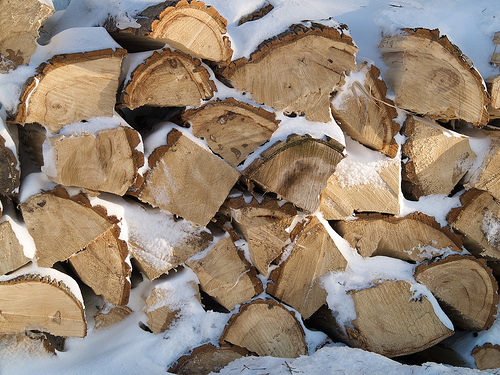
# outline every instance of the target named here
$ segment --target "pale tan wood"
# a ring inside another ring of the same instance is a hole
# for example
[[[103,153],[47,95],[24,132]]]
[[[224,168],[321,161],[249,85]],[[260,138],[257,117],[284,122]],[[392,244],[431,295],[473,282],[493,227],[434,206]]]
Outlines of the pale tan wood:
[[[499,66],[500,68],[500,47],[499,49],[500,41],[500,31],[499,31],[495,33],[493,39],[493,43],[495,44],[495,48],[490,60],[491,65],[492,64],[496,64],[498,68]]]
[[[498,119],[500,118],[500,75],[495,75],[497,76],[490,77],[485,80],[489,95],[490,95],[490,102],[488,106],[488,112],[491,120]],[[498,63],[500,64],[500,52],[499,55],[499,59]]]
[[[152,205],[166,210],[202,226],[206,226],[222,204],[233,186],[239,178],[240,173],[228,164],[191,140],[175,128],[167,136],[167,145],[161,146],[154,151],[149,158],[149,165],[151,169],[146,174],[144,184],[138,194],[139,199]]]
[[[474,358],[476,366],[480,370],[496,369],[500,367],[500,345],[487,343],[480,346],[476,346],[472,351],[471,354]]]
[[[267,192],[274,192],[308,212],[314,212],[320,206],[320,194],[326,187],[328,178],[333,174],[337,165],[343,157],[343,145],[332,139],[322,140],[313,138],[309,136],[303,136],[292,134],[284,141],[277,142],[261,154],[261,158],[257,159],[242,173],[250,186],[255,183],[263,188]]]
[[[364,74],[364,81],[351,80],[343,86],[339,92],[333,98],[331,107],[333,116],[344,132],[354,139],[366,146],[382,152],[393,159],[396,155],[399,147],[394,138],[400,127],[393,119],[398,115],[392,100],[386,98],[387,88],[385,83],[379,78],[380,70],[373,65],[364,64],[359,70],[357,74]]]
[[[131,269],[125,260],[128,255],[128,251],[126,243],[118,238],[120,233],[120,228],[116,225],[100,236],[78,253],[73,255],[69,258],[69,262],[81,280],[90,287],[97,295],[101,295],[106,301],[116,306],[128,304],[131,286],[130,281]]]
[[[46,332],[58,336],[85,337],[87,328],[82,303],[76,299],[67,286],[62,281],[55,281],[50,278],[32,274],[20,276],[8,281],[0,281],[0,333],[20,333],[29,330],[36,330]]]
[[[21,267],[32,260],[28,258],[24,255],[23,247],[20,243],[9,221],[4,221],[0,223],[0,275],[4,275]]]
[[[48,177],[56,183],[67,186],[75,186],[95,191],[108,192],[118,195],[124,195],[135,183],[138,169],[144,164],[143,153],[135,149],[142,142],[139,133],[132,128],[121,126],[115,128],[102,130],[95,134],[84,132],[79,134],[65,135],[50,137],[49,141],[53,151],[53,159],[44,162],[55,166],[56,175]]]
[[[440,303],[443,310],[452,321],[456,328],[464,330],[484,330],[490,328],[494,321],[497,310],[498,296],[497,292],[498,288],[497,282],[492,275],[492,270],[487,267],[485,260],[478,260],[471,256],[462,256],[456,255],[431,263],[422,265],[416,268],[414,275],[416,281],[428,287]]]
[[[57,133],[64,125],[85,120],[94,117],[104,116],[111,117],[115,106],[122,59],[126,52],[122,49],[107,49],[89,52],[57,55],[39,66],[36,74],[25,83],[20,96],[20,102],[15,120],[22,125],[36,122],[45,126],[53,133]]]
[[[99,311],[94,318],[95,322],[94,330],[101,330],[109,327],[120,322],[129,316],[133,311],[127,306],[115,306],[105,312],[102,310]]]
[[[179,51],[164,48],[160,53],[156,51],[132,72],[130,80],[126,82],[121,95],[121,101],[124,106],[130,109],[135,109],[142,106],[169,107],[182,107],[187,106],[200,107],[201,101],[212,98],[216,87],[205,67],[201,66],[201,61]]]
[[[267,300],[258,299],[241,306],[238,313],[232,316],[222,334],[220,340],[221,343],[226,342],[243,347],[260,356],[268,356],[288,358],[294,358],[308,353],[307,346],[303,329],[301,325],[292,312],[287,309],[282,305],[271,299]]]
[[[21,65],[26,65],[29,63],[31,56],[35,51],[37,47],[37,41],[39,34],[39,30],[45,20],[51,16],[54,12],[54,8],[46,3],[35,0],[14,0],[10,1],[2,1],[1,5],[2,9],[0,13],[0,73],[7,73],[9,69],[14,69]]]
[[[186,261],[186,265],[192,269],[196,274],[200,282],[200,288],[228,310],[230,311],[234,309],[236,305],[241,304],[249,300],[263,291],[263,287],[261,282],[256,276],[256,272],[245,260],[243,254],[240,254],[230,237],[225,237],[217,242],[204,256],[196,256]]]
[[[401,34],[384,38],[379,45],[383,57],[389,69],[385,76],[386,81],[395,94],[395,100],[396,106],[437,120],[446,121],[457,119],[472,123],[476,126],[484,126],[488,121],[488,113],[486,109],[488,101],[488,96],[481,77],[468,58],[460,52],[459,48],[451,44],[446,36],[439,36],[439,30],[417,29],[404,29]]]
[[[91,206],[87,197],[82,193],[70,198],[65,188],[58,188],[54,190],[37,194],[27,199],[20,206],[27,229],[35,243],[37,264],[42,267],[51,267],[56,261],[63,261],[87,246],[104,233],[111,229],[115,223],[106,216],[104,209]]]
[[[229,198],[222,207],[227,209],[234,227],[244,238],[248,243],[248,248],[251,262],[261,274],[267,276],[268,272],[269,266],[282,252],[284,247],[290,239],[290,234],[286,229],[291,226],[297,211],[290,203],[279,206],[276,200],[267,197],[260,203],[254,198],[248,205],[243,197]]]
[[[250,92],[255,101],[262,103],[286,113],[304,114],[308,120],[326,122],[331,121],[330,105],[330,94],[335,87],[343,84],[346,71],[356,70],[354,55],[357,49],[350,37],[345,34],[341,30],[314,23],[309,27],[302,25],[293,25],[285,32],[273,38],[263,42],[256,51],[251,54],[250,59],[243,57],[233,62],[219,73],[239,90]]]
[[[183,121],[191,124],[195,136],[205,139],[213,152],[219,155],[229,164],[235,167],[239,164],[258,147],[269,140],[273,132],[277,130],[279,122],[273,114],[261,108],[257,108],[243,102],[239,102],[232,98],[222,100],[218,100],[208,103],[197,109],[187,111],[182,116]]]
[[[476,156],[470,147],[468,137],[459,135],[446,129],[429,119],[420,119],[416,117],[409,117],[405,123],[403,134],[408,138],[402,148],[403,159],[408,158],[402,165],[403,192],[416,199],[424,195],[441,194],[448,195],[472,165]]]
[[[326,187],[321,194],[320,202],[320,209],[325,219],[330,220],[342,220],[347,218],[355,212],[377,212],[398,215],[400,210],[399,198],[400,176],[400,160],[396,158],[374,164],[352,161],[347,157],[339,162],[335,171],[329,178]],[[357,174],[361,174],[362,178],[354,178]]]
[[[325,303],[327,295],[320,282],[321,276],[329,272],[344,271],[347,266],[347,262],[322,224],[316,217],[308,217],[308,221],[296,238],[290,254],[278,267],[272,271],[269,278],[271,282],[267,285],[267,292],[281,301],[291,306],[299,312],[303,319],[307,319]]]
[[[157,49],[167,44],[185,53],[201,59],[206,59],[216,62],[220,65],[226,65],[231,60],[232,52],[229,38],[225,35],[227,22],[212,6],[205,6],[204,2],[194,0],[190,1],[182,0],[169,0],[145,9],[135,17],[136,23],[141,24],[139,28],[132,28],[121,29],[115,24],[113,19],[109,19],[104,26],[118,43],[132,52],[139,51]]]
[[[334,229],[347,240],[351,246],[357,250],[359,254],[365,257],[376,256],[388,256],[404,260],[418,262],[452,252],[462,253],[462,242],[459,235],[452,233],[449,227],[442,228],[432,217],[421,213],[414,213],[401,218],[394,217],[377,214],[359,214],[355,220],[340,221],[333,224]]]
[[[11,197],[16,197],[19,190],[20,184],[20,166],[17,159],[12,150],[5,145],[5,140],[0,134],[0,195]],[[0,120],[0,126],[2,123],[1,118]]]

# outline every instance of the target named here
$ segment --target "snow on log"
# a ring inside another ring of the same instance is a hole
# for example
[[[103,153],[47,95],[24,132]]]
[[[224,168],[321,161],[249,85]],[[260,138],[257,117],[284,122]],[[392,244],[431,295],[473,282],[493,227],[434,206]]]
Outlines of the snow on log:
[[[392,100],[386,98],[387,88],[384,82],[379,78],[380,70],[373,65],[364,64],[357,73],[352,71],[346,83],[333,98],[331,105],[333,116],[343,131],[355,140],[370,148],[381,152],[392,158],[396,156],[399,147],[394,138],[400,127],[393,119],[398,115]]]
[[[24,249],[19,240],[16,233],[13,229],[10,221],[7,220],[0,223],[0,276],[13,271],[28,263],[30,259],[24,255]]]
[[[271,299],[267,300],[259,299],[250,302],[241,306],[238,313],[232,316],[222,334],[220,340],[221,344],[225,342],[240,346],[260,356],[269,356],[287,358],[295,358],[308,353],[304,330],[292,311],[288,310],[282,305]]]
[[[462,241],[459,235],[450,231],[449,227],[442,228],[432,217],[421,213],[413,213],[401,218],[378,214],[358,214],[356,220],[338,221],[333,224],[334,229],[348,241],[351,246],[357,250],[359,254],[365,257],[378,256],[388,256],[404,260],[419,262],[446,254],[462,252]]]
[[[490,77],[485,80],[488,92],[490,96],[490,102],[488,106],[488,112],[491,120],[498,119],[500,118],[500,75],[495,75],[497,76]],[[499,61],[500,63],[500,58]]]
[[[480,346],[476,346],[472,351],[471,354],[474,358],[476,366],[479,370],[498,369],[500,366],[500,345],[494,345],[490,343],[487,343]]]
[[[195,136],[205,139],[212,151],[220,156],[229,164],[234,167],[241,163],[251,153],[258,147],[268,141],[273,133],[278,129],[279,120],[276,120],[275,115],[261,108],[254,107],[246,103],[238,101],[232,98],[222,100],[218,99],[208,103],[199,108],[186,111],[182,116],[183,121],[191,125]]]
[[[395,100],[396,106],[439,121],[463,120],[479,127],[486,125],[489,119],[486,107],[489,100],[482,78],[467,57],[461,53],[460,49],[452,44],[446,36],[439,36],[439,30],[417,29],[404,29],[401,34],[384,38],[379,45],[383,58],[389,69],[385,76],[387,82],[395,94]]]
[[[229,66],[219,71],[220,75],[240,91],[250,92],[254,100],[286,113],[304,114],[309,121],[331,122],[330,101],[330,95],[334,88],[343,84],[346,71],[357,70],[354,56],[358,49],[354,44],[351,38],[339,29],[313,23],[310,28],[303,25],[293,25],[285,32],[265,41],[250,55],[250,59],[244,57],[232,62]]]
[[[251,189],[254,183],[262,187],[265,192],[274,192],[299,207],[311,213],[316,211],[320,204],[320,194],[326,187],[328,178],[333,174],[338,163],[342,160],[344,147],[339,143],[332,139],[323,140],[301,135],[293,134],[288,136],[287,141],[278,141],[260,154],[261,158],[256,159],[243,171],[243,176]]]
[[[402,190],[409,196],[416,199],[426,195],[439,194],[448,195],[473,164],[476,157],[470,146],[468,137],[464,136],[442,127],[432,120],[419,118],[412,116],[407,119],[402,132],[408,138],[402,148],[403,161],[406,157],[408,160],[402,164]]]
[[[201,59],[205,59],[216,62],[220,65],[228,64],[233,53],[229,38],[225,36],[227,21],[211,6],[206,7],[203,2],[195,0],[188,1],[184,0],[169,0],[142,10],[134,19],[141,26],[123,29],[116,25],[114,19],[109,19],[104,26],[118,43],[131,52],[159,49],[167,44],[185,53]]]

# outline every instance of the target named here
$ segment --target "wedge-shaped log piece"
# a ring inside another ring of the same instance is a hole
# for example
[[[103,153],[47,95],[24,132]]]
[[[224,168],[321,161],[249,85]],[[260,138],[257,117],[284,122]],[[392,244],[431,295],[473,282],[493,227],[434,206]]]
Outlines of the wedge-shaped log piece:
[[[226,162],[235,167],[239,164],[258,147],[269,140],[273,132],[277,130],[279,122],[273,114],[261,108],[257,108],[243,102],[239,102],[232,98],[208,103],[197,109],[185,112],[182,116],[183,121],[188,122],[192,127],[195,136],[205,139],[213,152],[221,156]]]
[[[31,260],[25,256],[23,248],[18,238],[9,221],[4,221],[0,223],[0,275],[4,275],[19,268],[28,263]]]
[[[490,119],[491,120],[500,118],[500,75],[490,77],[485,80],[489,95],[490,95],[490,102],[488,106],[488,111]],[[499,62],[500,64],[500,59]]]
[[[350,78],[333,99],[331,104],[333,117],[346,134],[366,146],[381,152],[392,158],[396,156],[398,150],[398,146],[394,138],[400,127],[393,119],[398,116],[392,100],[386,98],[387,88],[384,82],[379,78],[380,70],[373,65],[369,66],[365,64],[358,72],[352,73]]]
[[[500,367],[500,345],[488,343],[480,346],[476,346],[472,351],[471,354],[474,358],[476,366],[479,370],[496,369]]]
[[[250,92],[255,101],[268,105],[280,111],[291,113],[305,114],[308,120],[326,122],[331,121],[330,104],[330,94],[335,87],[343,84],[345,71],[356,70],[354,54],[358,51],[351,38],[338,29],[312,23],[312,27],[297,25],[290,26],[289,30],[269,40],[264,41],[251,55],[249,60],[244,57],[233,62],[219,73],[239,90]]]
[[[167,144],[159,147],[153,151],[149,158],[150,169],[145,177],[145,181],[138,194],[139,199],[152,205],[166,210],[202,226],[206,226],[222,204],[230,191],[239,178],[240,173],[228,164],[184,135],[178,130],[174,129],[167,135]]]
[[[277,142],[261,154],[261,158],[256,159],[242,174],[252,188],[252,181],[259,185],[267,192],[274,192],[288,200],[297,206],[309,212],[314,212],[319,206],[321,193],[326,187],[328,178],[333,174],[337,165],[343,157],[343,146],[333,139],[323,140],[313,138],[309,136],[302,136],[294,134],[287,137],[286,142],[282,141]]]
[[[96,134],[85,132],[69,135],[60,135],[48,138],[44,147],[44,164],[53,166],[49,172],[46,165],[44,172],[56,183],[67,186],[75,186],[95,191],[108,192],[118,195],[124,195],[130,187],[134,186],[137,176],[137,172],[144,162],[143,153],[135,149],[141,142],[141,138],[138,132],[129,127],[122,126],[110,129],[103,129]]]
[[[403,192],[410,197],[417,199],[422,196],[436,194],[443,194],[448,195],[473,164],[476,157],[470,146],[468,137],[459,134],[440,126],[432,120],[409,117],[405,123],[403,134],[408,138],[403,147],[402,151],[403,157],[409,159],[402,166]]]
[[[226,31],[227,21],[211,6],[206,7],[203,2],[195,0],[188,1],[184,0],[172,0],[151,6],[145,9],[135,17],[136,22],[141,26],[137,28],[133,27],[122,29],[111,19],[107,21],[105,26],[110,33],[117,42],[132,52],[156,49],[160,48],[167,44],[183,52],[199,58],[213,61],[225,66],[231,59],[233,51],[228,37],[224,35]]]
[[[268,356],[288,358],[294,358],[308,353],[307,346],[303,329],[293,312],[287,309],[282,305],[273,300],[266,300],[258,299],[241,306],[238,313],[232,316],[222,334],[220,340],[221,343],[226,342],[243,347],[260,356]]]
[[[48,2],[41,2],[38,0],[14,0],[14,1],[2,1],[2,11],[0,15],[0,73],[6,73],[10,69],[14,69],[20,65],[26,65],[29,63],[31,56],[35,51],[37,47],[37,41],[39,34],[39,30],[45,20],[51,16],[55,10]]]
[[[104,329],[120,322],[127,317],[133,312],[129,307],[125,306],[115,306],[110,309],[106,311],[103,309],[98,312],[94,318],[95,322],[94,330],[99,330]]]
[[[354,211],[359,212],[375,212],[399,215],[400,208],[399,199],[400,175],[400,159],[392,159],[370,162],[360,162],[347,157],[340,161],[332,175],[328,179],[326,188],[321,194],[321,211],[326,220],[343,220],[352,215]]]
[[[268,272],[269,266],[282,252],[284,247],[290,239],[290,234],[286,229],[291,226],[297,211],[289,202],[279,207],[278,201],[271,198],[265,197],[260,204],[255,198],[250,203],[246,203],[243,197],[229,198],[222,207],[227,209],[234,227],[244,238],[248,242],[248,246],[251,262],[261,274],[267,276]]]
[[[107,215],[102,207],[92,207],[86,195],[81,193],[71,198],[64,188],[57,188],[51,191],[45,192],[32,196],[20,205],[26,226],[36,245],[36,259],[39,266],[48,268],[58,261],[64,261],[74,254],[86,247],[97,238],[112,228],[116,224]]]
[[[297,236],[290,255],[270,274],[270,282],[267,287],[267,292],[281,301],[291,306],[299,312],[304,319],[308,318],[326,302],[327,292],[321,287],[320,277],[329,272],[344,271],[347,266],[347,262],[322,224],[316,217],[310,217],[308,222]]]
[[[357,250],[359,254],[365,257],[376,256],[388,256],[404,260],[419,262],[445,254],[462,252],[462,242],[460,236],[453,232],[447,227],[443,228],[431,217],[421,213],[414,213],[402,218],[398,218],[377,214],[361,214],[357,216],[356,220],[340,221],[333,224],[335,230],[345,238],[353,248]]]
[[[384,38],[379,45],[383,57],[389,69],[385,77],[386,81],[395,93],[395,102],[397,106],[436,120],[447,121],[457,119],[472,123],[476,126],[484,126],[488,121],[488,113],[486,108],[488,103],[488,96],[481,77],[468,58],[444,36],[439,37],[439,30],[415,29],[404,29],[402,34]]]
[[[120,229],[116,224],[115,226],[96,239],[82,251],[70,257],[69,262],[81,280],[90,287],[97,295],[101,295],[104,299],[115,306],[127,304],[129,299],[131,285],[130,280],[131,269],[125,260],[128,255],[127,246],[125,242],[119,239]]]
[[[37,70],[37,74],[29,79],[25,84],[21,92],[17,115],[15,121],[23,125],[27,123],[40,123],[49,129],[52,133],[56,133],[65,125],[101,116],[111,117],[115,106],[122,59],[126,52],[122,49],[107,49],[90,52],[56,55],[47,62],[40,65]]]
[[[188,106],[199,107],[202,100],[213,98],[213,93],[216,89],[214,82],[210,78],[208,71],[201,65],[201,61],[179,51],[173,51],[167,48],[159,52],[155,52],[141,64],[137,66],[131,74],[131,79],[125,85],[121,95],[122,105],[132,110],[142,106],[169,107],[181,107]]]
[[[36,330],[49,333],[56,336],[85,337],[87,328],[82,304],[62,281],[53,280],[49,277],[32,274],[26,274],[7,281],[0,281],[0,333],[21,333],[27,330]]]
[[[353,297],[356,313],[356,319],[352,321],[352,327],[345,326],[346,340],[350,345],[381,354],[390,357],[394,357],[413,353],[423,350],[435,344],[452,335],[454,332],[443,324],[435,312],[432,304],[425,296],[415,299],[409,283],[405,281],[386,281],[376,286],[366,289],[350,291],[350,295]]]
[[[433,263],[423,264],[416,269],[414,274],[415,280],[429,288],[440,304],[443,310],[457,328],[465,330],[482,330],[490,328],[494,321],[494,316],[497,311],[498,296],[497,292],[498,288],[497,282],[492,275],[492,270],[486,266],[486,262],[470,256],[453,255]]]
[[[246,302],[263,291],[262,283],[256,276],[256,271],[244,260],[244,256],[237,249],[230,237],[225,237],[217,242],[208,252],[207,254],[195,256],[186,261],[186,265],[192,269],[198,277],[201,289],[228,310],[233,310],[236,305]]]

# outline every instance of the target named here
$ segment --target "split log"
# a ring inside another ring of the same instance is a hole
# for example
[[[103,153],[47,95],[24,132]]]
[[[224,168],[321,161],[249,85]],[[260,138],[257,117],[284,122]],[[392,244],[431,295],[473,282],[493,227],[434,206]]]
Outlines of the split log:
[[[224,99],[208,103],[197,109],[187,111],[182,116],[183,121],[191,125],[195,136],[205,139],[212,151],[220,156],[229,164],[234,167],[240,164],[251,153],[258,147],[269,140],[273,132],[277,130],[279,122],[273,114],[261,108],[257,108],[243,102],[239,102],[232,98]]]
[[[29,330],[36,330],[49,333],[57,336],[84,337],[87,329],[84,314],[84,309],[82,304],[62,281],[53,280],[49,277],[31,274],[27,274],[5,281],[0,281],[0,333],[20,333]]]
[[[396,156],[399,147],[394,138],[400,127],[393,119],[398,115],[392,100],[386,98],[387,88],[385,83],[379,78],[380,70],[373,65],[369,66],[365,64],[356,73],[352,72],[349,80],[333,98],[331,106],[333,116],[343,131],[355,140],[370,148],[377,150],[392,158]],[[359,80],[355,79],[360,75]]]
[[[490,77],[485,80],[488,92],[490,96],[490,102],[488,106],[488,111],[490,120],[499,119],[500,117],[500,75]],[[500,63],[500,52],[499,55],[499,65]]]
[[[56,262],[65,260],[86,247],[99,237],[112,228],[116,223],[109,218],[102,207],[92,207],[86,195],[81,193],[71,198],[64,188],[60,187],[51,191],[40,193],[28,198],[26,202],[21,203],[20,206],[27,229],[34,241],[37,249],[35,256],[39,267],[50,267]]]
[[[400,210],[399,198],[400,176],[400,159],[392,159],[366,163],[355,161],[347,157],[338,163],[334,173],[329,177],[326,187],[321,194],[320,200],[321,204],[320,209],[325,219],[330,220],[344,220],[356,212],[374,212],[398,215]]]
[[[37,47],[37,40],[39,36],[39,30],[43,23],[47,19],[54,13],[55,9],[46,2],[41,2],[37,0],[15,0],[2,2],[2,11],[0,15],[0,73],[7,73],[10,69],[14,69],[21,65],[26,65],[29,63],[31,56],[35,51]]]
[[[251,189],[255,182],[267,192],[274,192],[301,208],[311,213],[316,211],[320,204],[320,194],[326,187],[328,178],[332,175],[338,163],[342,160],[344,147],[336,141],[327,137],[327,141],[306,136],[291,134],[286,141],[278,141],[261,154],[261,158],[256,159],[250,166],[246,168],[243,175]]]
[[[20,166],[17,157],[17,151],[13,140],[3,124],[3,121],[0,117],[0,130],[2,127],[5,131],[0,136],[0,195],[8,197],[14,197],[18,195],[20,184]],[[5,140],[4,136],[10,138]]]
[[[269,278],[270,282],[267,286],[267,293],[296,309],[305,320],[326,303],[327,294],[320,283],[320,277],[329,272],[344,271],[347,266],[347,262],[322,224],[316,217],[309,217],[307,222],[296,238],[290,254],[278,267],[272,271]]]
[[[185,262],[196,274],[200,282],[201,289],[228,310],[232,311],[236,305],[241,304],[249,300],[255,296],[263,292],[263,287],[261,282],[256,276],[256,272],[244,258],[244,256],[236,247],[230,237],[225,237],[217,242],[206,254],[196,255]]]
[[[461,52],[459,48],[451,43],[446,36],[439,36],[439,30],[417,29],[403,29],[403,33],[395,36],[384,38],[379,45],[383,58],[389,69],[385,77],[388,84],[395,94],[395,100],[396,106],[440,121],[463,120],[479,127],[484,126],[488,121],[488,113],[486,109],[488,102],[488,96],[481,77],[473,67],[471,61]]]
[[[57,133],[64,125],[85,120],[94,117],[106,116],[111,118],[115,105],[122,60],[127,51],[121,49],[107,49],[89,52],[56,55],[47,62],[40,65],[37,70],[37,74],[29,79],[25,84],[21,92],[17,115],[14,120],[21,125],[28,123],[39,123],[45,126],[53,133]]]
[[[135,21],[141,26],[137,28],[133,27],[122,29],[112,19],[108,19],[105,26],[115,40],[130,51],[134,52],[157,49],[167,44],[185,53],[201,59],[205,59],[216,62],[220,65],[228,64],[233,53],[229,38],[225,36],[227,21],[211,6],[206,7],[203,2],[195,0],[188,1],[184,0],[172,0],[148,7],[136,16]]]
[[[350,245],[358,251],[363,257],[380,256],[387,256],[409,261],[419,262],[446,254],[462,252],[462,241],[460,236],[452,232],[448,226],[443,228],[431,217],[421,213],[412,213],[403,218],[399,218],[377,214],[361,214],[357,216],[356,220],[340,221],[333,224],[334,229],[348,241]]]
[[[335,87],[343,85],[345,72],[357,69],[354,56],[357,50],[351,38],[339,29],[313,23],[310,28],[303,25],[292,25],[289,30],[271,39],[265,41],[250,55],[250,59],[243,57],[233,62],[219,73],[238,90],[250,92],[255,101],[262,103],[286,113],[304,114],[308,120],[326,122],[331,121],[330,105],[330,94]]]
[[[19,241],[19,240],[9,221],[4,221],[0,223],[0,275],[4,275],[21,267],[32,260],[25,256],[23,247]]]
[[[174,129],[167,135],[167,144],[156,148],[149,157],[149,164],[150,170],[146,173],[144,183],[137,195],[139,199],[150,204],[155,207],[159,207],[202,226],[206,226],[222,205],[230,190],[238,180],[240,175],[238,171],[184,135],[181,131]]]
[[[448,195],[472,165],[476,156],[470,147],[469,141],[467,137],[446,129],[431,120],[409,117],[405,122],[403,134],[408,138],[402,149],[403,158],[409,158],[402,166],[403,192],[415,199],[425,195],[442,194]]]
[[[106,301],[116,306],[128,304],[131,286],[130,281],[131,270],[126,261],[128,255],[128,251],[126,243],[118,238],[120,233],[120,228],[116,225],[100,236],[78,253],[73,255],[69,258],[69,262],[80,279],[94,291],[97,295],[101,295]]]
[[[500,68],[500,46],[499,48],[500,42],[500,31],[499,31],[495,33],[493,38],[493,42],[495,45],[494,53],[492,55],[490,61],[491,64],[496,64],[498,68],[499,66]]]
[[[222,343],[226,342],[243,347],[260,356],[270,356],[286,358],[295,358],[301,355],[307,355],[308,351],[303,328],[293,313],[280,304],[273,300],[266,300],[258,299],[241,306],[238,313],[232,316],[224,330],[219,341]]]
[[[94,330],[99,330],[104,329],[120,322],[127,317],[133,312],[129,307],[125,306],[115,306],[107,311],[103,309],[98,312],[94,318],[95,322]]]
[[[496,369],[500,367],[500,345],[494,345],[490,343],[485,344],[480,346],[476,346],[472,351],[471,354],[474,358],[476,365],[479,370]]]
[[[287,230],[292,224],[297,211],[289,202],[279,207],[278,201],[271,198],[265,197],[260,204],[254,197],[248,205],[243,197],[235,197],[227,200],[222,208],[227,210],[232,223],[235,228],[244,238],[248,243],[248,248],[251,262],[261,274],[267,276],[268,272],[269,266],[282,252],[284,247],[290,239],[290,234]]]
[[[133,129],[125,126],[120,126],[113,128],[100,130],[95,134],[84,131],[78,134],[74,132],[70,135],[60,135],[48,138],[44,146],[44,166],[41,170],[55,183],[67,186],[75,186],[94,191],[108,192],[118,195],[124,195],[131,186],[136,182],[138,169],[144,164],[143,154],[136,149],[142,142],[139,133]]]
[[[213,97],[213,92],[218,90],[210,77],[209,73],[199,60],[181,52],[165,48],[159,53],[155,52],[141,64],[137,66],[131,74],[129,82],[125,82],[120,101],[122,105],[132,110],[142,106],[165,107],[181,107],[188,106],[199,107],[202,100],[207,100]]]

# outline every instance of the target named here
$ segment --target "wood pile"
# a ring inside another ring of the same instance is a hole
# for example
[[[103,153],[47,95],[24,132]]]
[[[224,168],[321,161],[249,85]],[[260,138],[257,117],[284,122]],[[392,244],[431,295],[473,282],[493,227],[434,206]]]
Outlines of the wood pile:
[[[110,36],[109,48],[50,56],[24,84],[17,107],[1,124],[19,143],[0,137],[0,192],[5,211],[0,227],[0,333],[21,336],[34,331],[61,337],[85,337],[89,320],[101,330],[130,316],[131,274],[141,274],[148,282],[167,276],[170,271],[189,267],[197,277],[187,284],[192,303],[216,307],[231,316],[218,344],[194,348],[170,368],[176,373],[209,373],[244,355],[291,357],[311,354],[305,338],[305,324],[349,345],[393,357],[405,356],[431,348],[458,332],[490,329],[497,311],[500,270],[500,131],[488,123],[499,108],[500,84],[497,77],[488,81],[489,95],[480,76],[460,50],[436,30],[407,30],[382,40],[379,46],[388,69],[385,79],[395,98],[387,98],[387,87],[377,66],[355,62],[356,45],[344,29],[317,24],[297,25],[263,43],[249,56],[231,61],[233,51],[226,30],[227,23],[214,8],[196,0],[168,1],[145,9],[135,17],[141,28],[120,29],[111,17],[104,25]],[[52,13],[34,0],[26,2],[9,1],[10,13],[20,17],[21,30],[0,28],[0,71],[28,63],[38,32],[38,26]],[[355,313],[349,321],[341,319],[324,282],[326,275],[347,275],[353,263],[376,259],[397,260],[414,271],[410,279],[375,278],[344,292]],[[337,126],[351,139],[378,154],[380,163],[360,162],[346,152],[343,140],[294,133],[273,137],[280,127],[279,112]],[[160,335],[175,321],[182,306],[173,302],[175,290],[153,288],[144,301],[148,331]],[[421,212],[400,216],[402,194],[411,201],[434,194],[448,195],[461,192],[461,205],[449,211],[446,226]],[[479,168],[468,174],[477,157],[464,130],[473,128],[492,140],[489,150]],[[95,316],[87,314],[76,281],[114,307]],[[498,367],[498,343],[487,344],[472,351],[479,368]],[[217,96],[217,86],[223,83],[254,98]],[[30,255],[23,237],[31,236],[36,251]],[[399,132],[406,139],[400,148],[396,139]],[[17,53],[4,40],[16,42]],[[401,130],[397,115],[406,117]],[[258,18],[272,10],[264,9]]]

